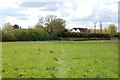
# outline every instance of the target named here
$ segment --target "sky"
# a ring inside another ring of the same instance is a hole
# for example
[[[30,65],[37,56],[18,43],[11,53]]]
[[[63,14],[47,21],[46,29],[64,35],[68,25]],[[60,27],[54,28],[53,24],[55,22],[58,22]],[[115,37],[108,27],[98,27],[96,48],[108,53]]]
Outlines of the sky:
[[[66,20],[66,28],[72,29],[74,27],[88,28],[90,29],[94,27],[94,23],[97,22],[97,27],[99,30],[99,25],[101,20],[104,28],[110,24],[116,24],[114,25],[118,26],[118,1],[120,0],[0,0],[0,27],[1,27],[6,23],[8,22],[12,24],[12,25],[17,24],[24,28],[32,27],[37,24],[39,18],[44,17],[48,15],[55,15],[59,18]]]

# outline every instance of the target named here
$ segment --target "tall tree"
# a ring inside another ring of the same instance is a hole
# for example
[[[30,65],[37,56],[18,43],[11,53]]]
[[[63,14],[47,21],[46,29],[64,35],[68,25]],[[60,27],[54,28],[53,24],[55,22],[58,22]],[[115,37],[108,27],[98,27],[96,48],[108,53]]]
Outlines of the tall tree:
[[[47,29],[49,33],[55,32],[53,33],[58,33],[64,30],[66,25],[66,21],[62,19],[58,18],[54,19],[51,23],[50,21],[50,24],[47,25]]]
[[[117,32],[117,29],[116,25],[112,24],[111,23],[108,27],[108,32],[111,34]]]
[[[53,15],[48,15],[44,17],[41,17],[38,22],[38,24],[45,27],[51,22],[55,19],[56,19],[57,16]]]
[[[10,32],[14,30],[14,29],[10,23],[5,23],[2,30],[5,32]]]
[[[48,16],[40,18],[38,22],[39,25],[42,26],[46,27],[46,28],[49,34],[50,32],[50,34],[53,33],[58,33],[63,30],[64,30],[66,25],[66,21],[62,19],[58,18],[56,17],[58,16],[52,15],[48,15]]]

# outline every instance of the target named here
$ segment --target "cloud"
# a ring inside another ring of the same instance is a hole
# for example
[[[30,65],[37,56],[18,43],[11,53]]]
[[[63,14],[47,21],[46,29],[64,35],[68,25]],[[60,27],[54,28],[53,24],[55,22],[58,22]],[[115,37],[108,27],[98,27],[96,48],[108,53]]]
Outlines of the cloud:
[[[89,28],[93,28],[92,27],[94,24],[94,22],[99,22],[100,20],[103,21],[103,26],[105,27],[109,25],[110,24],[117,24],[118,22],[118,14],[117,16],[118,12],[117,7],[117,2],[115,3],[114,1],[114,3],[110,2],[111,3],[112,3],[112,4],[108,6],[107,5],[106,6],[104,2],[100,2],[96,0],[97,1],[93,1],[96,3],[91,3],[90,5],[90,2],[86,3],[84,3],[84,5],[79,4],[79,5],[77,10],[79,11],[75,11],[75,15],[73,11],[73,15],[71,17],[71,21],[70,19],[71,23],[67,26],[74,25],[80,27],[85,27],[85,26]],[[107,2],[108,4],[109,2],[109,1]],[[86,10],[81,10],[84,9]]]
[[[94,22],[99,22],[100,20],[102,21],[104,25],[102,26],[106,26],[112,23],[117,24],[118,22],[118,4],[118,0],[102,0],[104,1],[98,0],[65,0],[67,1],[59,0],[55,1],[55,0],[19,0],[1,0],[0,7],[0,26],[2,26],[5,22],[9,22],[13,24],[18,24],[22,26],[24,28],[26,28],[31,25],[31,26],[35,25],[40,17],[43,17],[50,14],[55,15],[66,20],[67,22],[67,28],[80,27],[82,27],[93,28]],[[99,27],[99,24],[98,25]]]
[[[24,7],[35,8],[40,7],[51,6],[52,5],[54,7],[53,5],[62,3],[60,2],[23,2],[19,5],[22,7]]]
[[[20,20],[15,17],[8,16],[7,15],[6,20],[5,22],[9,22],[13,24],[11,25],[17,24],[23,27],[22,25],[24,24],[24,28],[28,28],[28,26],[32,27],[33,26],[36,24],[37,20],[36,19],[24,20]]]

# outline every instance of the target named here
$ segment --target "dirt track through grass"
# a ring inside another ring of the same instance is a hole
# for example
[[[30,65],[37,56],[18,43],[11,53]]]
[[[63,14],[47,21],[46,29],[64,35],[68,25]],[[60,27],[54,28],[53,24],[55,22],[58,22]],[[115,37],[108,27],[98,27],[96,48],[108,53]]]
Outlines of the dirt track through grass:
[[[65,68],[66,70],[67,65],[63,60],[63,58],[67,57],[66,55],[65,57],[64,50],[63,46],[61,46],[61,55],[59,60],[58,63],[60,65],[58,69],[59,74],[58,78],[62,78],[65,77],[66,72]]]

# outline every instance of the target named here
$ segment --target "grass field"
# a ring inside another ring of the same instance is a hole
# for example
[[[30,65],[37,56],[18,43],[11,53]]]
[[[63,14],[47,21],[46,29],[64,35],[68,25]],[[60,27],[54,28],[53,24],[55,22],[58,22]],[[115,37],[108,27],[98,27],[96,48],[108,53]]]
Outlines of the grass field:
[[[3,67],[2,68],[3,78],[107,78],[117,78],[118,76],[118,51],[117,47],[118,44],[114,42],[89,42],[71,41],[40,41],[36,42],[3,42],[2,45],[2,53],[3,59],[2,63]]]

